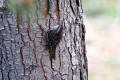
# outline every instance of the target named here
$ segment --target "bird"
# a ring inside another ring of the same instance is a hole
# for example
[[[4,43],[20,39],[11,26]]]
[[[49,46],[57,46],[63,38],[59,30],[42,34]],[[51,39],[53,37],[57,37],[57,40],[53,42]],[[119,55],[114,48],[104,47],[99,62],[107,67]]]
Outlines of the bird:
[[[51,63],[53,58],[55,61],[55,54],[57,45],[59,44],[62,37],[63,27],[62,25],[57,25],[55,26],[54,26],[51,28],[47,30],[45,37],[46,42],[46,46],[49,52],[50,56],[50,57]]]

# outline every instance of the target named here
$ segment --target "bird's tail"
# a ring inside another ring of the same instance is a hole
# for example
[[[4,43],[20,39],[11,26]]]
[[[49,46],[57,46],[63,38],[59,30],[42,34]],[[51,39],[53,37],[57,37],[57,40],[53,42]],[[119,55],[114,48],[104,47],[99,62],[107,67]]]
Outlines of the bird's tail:
[[[55,61],[55,51],[50,51],[50,58],[51,62],[53,58]]]

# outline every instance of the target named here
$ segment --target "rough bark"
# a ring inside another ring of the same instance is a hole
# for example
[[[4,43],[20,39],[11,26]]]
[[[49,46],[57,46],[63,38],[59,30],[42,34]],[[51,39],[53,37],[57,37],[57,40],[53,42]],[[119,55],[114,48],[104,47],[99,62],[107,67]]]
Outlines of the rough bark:
[[[34,19],[32,18],[28,20],[24,18],[23,20],[24,14],[22,18],[18,18],[9,12],[5,10],[4,9],[4,0],[1,0],[0,3],[0,80],[88,80],[88,70],[86,54],[85,47],[85,28],[83,22],[83,13],[82,9],[81,0],[43,0],[41,4],[37,3],[38,10],[36,12],[36,18]],[[63,31],[63,35],[62,39],[57,47],[56,52],[56,58],[51,67],[51,63],[49,58],[49,54],[48,50],[46,50],[45,46],[44,37],[44,33],[42,29],[43,27],[46,31],[50,27],[54,26],[60,23],[63,19],[65,20],[65,24],[63,26],[64,30]],[[42,11],[40,15],[38,15],[39,11],[39,4],[41,7],[41,11]]]

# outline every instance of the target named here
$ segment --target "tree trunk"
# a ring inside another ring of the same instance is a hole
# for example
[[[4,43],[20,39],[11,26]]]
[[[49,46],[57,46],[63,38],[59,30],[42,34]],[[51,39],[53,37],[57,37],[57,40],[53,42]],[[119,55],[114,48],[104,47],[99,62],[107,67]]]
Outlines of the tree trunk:
[[[36,12],[36,16],[37,17],[28,19],[24,18],[23,19],[24,15],[20,18],[18,18],[14,15],[4,9],[5,5],[5,1],[1,0],[0,3],[0,80],[88,80],[88,70],[86,54],[85,47],[85,28],[83,22],[83,13],[82,9],[81,0],[43,0],[41,4],[38,1],[36,5],[38,7]],[[44,33],[43,28],[45,31],[48,30],[50,26],[51,27],[60,24],[63,19],[64,19],[63,32],[62,38],[59,44],[56,49],[56,57],[51,66],[51,62],[49,58],[49,51],[46,49],[45,44],[44,37]],[[37,14],[40,12],[40,15]]]

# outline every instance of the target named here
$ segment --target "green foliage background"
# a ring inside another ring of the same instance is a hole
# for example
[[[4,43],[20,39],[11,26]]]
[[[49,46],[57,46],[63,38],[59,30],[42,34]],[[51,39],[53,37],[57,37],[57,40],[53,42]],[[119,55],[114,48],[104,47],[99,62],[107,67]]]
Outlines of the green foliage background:
[[[120,1],[120,0],[86,0],[88,1],[84,0],[83,1],[83,7],[85,12],[88,17],[97,17],[102,16],[111,18],[118,17],[116,16],[120,15],[120,10],[118,9]]]
[[[22,3],[22,0],[9,0],[7,3],[7,10],[11,12],[18,17],[24,17],[22,18],[29,17],[33,18],[31,17],[35,18],[36,16],[36,15],[40,14],[40,10],[36,9],[38,8],[37,3],[38,1],[40,6],[40,4],[41,0],[35,0],[35,2],[31,5],[27,5]],[[23,0],[23,1],[24,1],[25,0]],[[40,9],[40,8],[39,7],[39,9]]]

